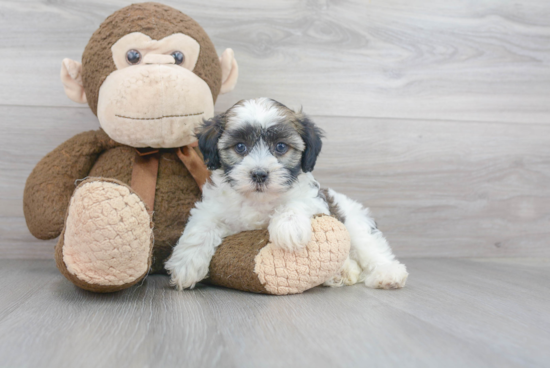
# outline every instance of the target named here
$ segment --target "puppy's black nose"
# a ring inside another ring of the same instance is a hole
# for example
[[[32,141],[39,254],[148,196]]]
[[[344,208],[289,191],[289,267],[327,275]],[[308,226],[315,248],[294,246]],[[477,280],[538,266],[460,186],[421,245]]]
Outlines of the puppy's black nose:
[[[268,178],[268,174],[266,171],[262,170],[256,170],[251,173],[252,180],[256,183],[260,184],[264,183],[267,179]]]

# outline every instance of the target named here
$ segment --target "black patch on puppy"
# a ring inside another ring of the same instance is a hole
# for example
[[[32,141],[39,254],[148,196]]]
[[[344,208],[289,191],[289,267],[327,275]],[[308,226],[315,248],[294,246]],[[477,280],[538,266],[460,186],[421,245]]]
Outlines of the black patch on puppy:
[[[243,143],[246,144],[248,150],[247,153],[250,152],[257,142],[262,134],[262,127],[254,125],[250,123],[244,123],[243,126],[236,129],[229,129],[226,133],[229,138],[226,143],[227,147],[222,147],[222,149],[228,149],[239,143]]]
[[[301,164],[303,172],[307,173],[313,171],[317,159],[322,147],[322,139],[324,136],[323,131],[319,128],[304,114],[298,121],[298,123],[301,127],[300,131],[300,135],[304,142],[306,147],[302,155],[302,160]]]
[[[324,188],[319,189],[318,197],[319,197],[325,201],[328,205],[330,214],[336,217],[337,220],[343,223],[345,223],[345,216],[343,212],[335,201],[333,197],[328,193],[328,189]]]
[[[225,175],[225,181],[230,184],[231,184],[235,181],[228,175],[227,175],[234,167],[234,165],[226,164],[227,163],[222,163],[222,167]]]
[[[282,142],[292,147],[294,146],[292,138],[296,136],[296,132],[292,125],[285,123],[277,123],[262,131],[262,136],[263,140],[267,143],[273,153],[278,142]]]
[[[301,162],[294,167],[290,168],[286,168],[288,175],[288,179],[285,183],[286,186],[290,187],[295,182],[296,182],[298,176],[301,172]]]
[[[209,170],[215,170],[220,168],[221,164],[218,149],[217,147],[218,141],[224,130],[226,118],[225,114],[220,114],[208,120],[204,120],[202,125],[199,128],[196,134],[198,141],[199,148],[204,158],[206,164]]]

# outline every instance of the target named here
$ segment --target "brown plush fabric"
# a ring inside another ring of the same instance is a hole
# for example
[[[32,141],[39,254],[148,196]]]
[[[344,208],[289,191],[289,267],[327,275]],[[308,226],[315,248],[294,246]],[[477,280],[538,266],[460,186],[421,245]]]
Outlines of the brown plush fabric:
[[[136,152],[133,167],[131,182],[131,188],[138,193],[147,206],[150,215],[152,215],[154,206],[157,176],[158,172],[159,158],[160,157],[159,150],[153,150],[154,153],[143,155],[137,149]]]
[[[65,214],[71,196],[75,189],[75,181],[88,177],[111,178],[130,186],[135,152],[134,148],[118,144],[111,140],[103,130],[82,133],[68,140],[42,159],[28,178],[24,194],[24,210],[27,224],[32,234],[41,239],[51,239],[57,237],[63,229]],[[152,272],[164,272],[164,263],[183,231],[191,209],[201,196],[200,189],[177,155],[174,149],[160,151],[159,169],[155,196],[154,217],[154,247]]]
[[[156,3],[142,3],[128,6],[117,11],[107,18],[94,33],[86,46],[82,59],[82,78],[89,106],[96,115],[99,90],[105,79],[116,69],[111,52],[111,46],[125,35],[134,32],[142,32],[156,41],[175,33],[184,33],[197,41],[201,47],[198,61],[193,71],[209,85],[215,103],[221,87],[221,69],[218,57],[213,44],[208,36],[201,26],[190,17],[175,9],[168,6]]]
[[[75,188],[75,180],[88,176],[99,155],[106,150],[113,149],[120,145],[109,138],[103,131],[99,130],[80,133],[59,146],[42,159],[33,170],[27,180],[24,192],[24,213],[28,228],[33,235],[40,239],[54,239],[62,232],[65,213],[71,196]]]
[[[176,150],[178,158],[182,161],[201,189],[210,177],[210,172],[206,166],[203,159],[202,155],[198,154],[196,150],[190,146],[186,146]]]
[[[261,283],[257,275],[254,271],[256,265],[254,260],[260,251],[269,241],[269,234],[267,230],[261,230],[257,231],[247,231],[226,238],[223,243],[218,248],[211,261],[209,271],[209,277],[204,282],[216,285],[252,292],[259,293],[270,294]]]
[[[152,272],[164,272],[164,262],[172,252],[172,248],[177,242],[183,231],[191,209],[196,201],[200,200],[201,194],[200,190],[194,179],[177,156],[174,149],[164,150],[160,149],[159,169],[155,197],[154,213],[153,220],[155,224],[154,231],[155,241]],[[120,146],[102,153],[91,170],[88,176],[114,178],[130,186],[135,149],[127,146]]]

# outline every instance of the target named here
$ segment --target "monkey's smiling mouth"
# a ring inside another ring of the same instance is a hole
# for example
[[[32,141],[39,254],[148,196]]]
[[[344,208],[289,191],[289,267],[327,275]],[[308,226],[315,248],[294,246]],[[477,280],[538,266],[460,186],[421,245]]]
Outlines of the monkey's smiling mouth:
[[[187,114],[175,115],[167,115],[159,117],[145,118],[130,117],[116,114],[114,115],[117,117],[134,120],[157,120],[165,118],[184,117],[196,116],[204,114],[204,112],[200,112],[198,113]]]

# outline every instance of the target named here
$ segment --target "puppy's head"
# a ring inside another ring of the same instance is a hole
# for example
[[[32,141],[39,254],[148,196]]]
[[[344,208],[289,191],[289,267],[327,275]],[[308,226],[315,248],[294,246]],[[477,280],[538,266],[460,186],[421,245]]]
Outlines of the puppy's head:
[[[322,146],[322,131],[304,114],[295,112],[273,100],[265,98],[240,101],[224,113],[204,122],[197,133],[200,149],[210,170],[223,169],[227,181],[238,191],[243,193],[262,192],[283,192],[291,188],[300,173],[312,171]]]

